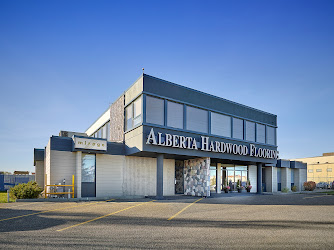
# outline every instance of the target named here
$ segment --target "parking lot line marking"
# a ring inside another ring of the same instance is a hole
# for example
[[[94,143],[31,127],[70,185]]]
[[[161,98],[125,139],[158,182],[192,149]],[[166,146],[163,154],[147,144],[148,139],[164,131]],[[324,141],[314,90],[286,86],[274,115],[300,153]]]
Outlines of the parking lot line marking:
[[[310,199],[318,197],[322,197],[329,196],[327,194],[325,195],[315,196],[309,197],[305,197],[302,199]]]
[[[0,207],[0,209],[9,209],[19,207],[30,205],[41,204],[44,202],[34,202],[36,203],[31,203],[14,206],[2,207]]]
[[[171,217],[167,219],[169,221],[173,219],[184,211],[191,206],[197,202],[198,202],[204,198],[205,197],[201,198],[195,201],[184,208],[177,213],[175,214]]]
[[[62,208],[55,209],[44,211],[34,213],[18,216],[8,218],[4,219],[1,219],[0,222],[3,221],[19,218],[30,216],[38,214],[41,214],[49,212],[62,210],[70,208],[78,207],[83,206],[91,205],[103,202],[106,202],[111,201],[116,199],[112,199],[110,200],[103,201],[92,203],[84,204],[73,206]]]
[[[151,200],[153,201],[145,202],[123,209],[119,210],[115,212],[110,213],[106,215],[101,216],[87,221],[70,226],[62,229],[56,230],[59,232],[75,227],[88,223],[94,221],[110,216],[124,211],[135,207],[143,205],[147,203],[153,202],[156,200]]]

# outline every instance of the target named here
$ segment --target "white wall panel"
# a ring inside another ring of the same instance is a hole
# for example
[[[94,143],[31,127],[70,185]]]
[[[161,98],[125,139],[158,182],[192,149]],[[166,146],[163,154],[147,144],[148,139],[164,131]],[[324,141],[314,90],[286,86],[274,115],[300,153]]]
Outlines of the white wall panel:
[[[167,196],[174,195],[175,193],[175,160],[173,159],[164,159],[163,164],[163,195]]]
[[[71,185],[72,183],[72,175],[76,175],[76,154],[75,152],[71,152],[61,151],[51,150],[51,181],[50,179],[51,184],[57,184],[61,183],[61,185],[64,178],[66,182],[66,185]]]
[[[249,172],[249,179],[251,183],[252,187],[251,191],[252,193],[256,193],[257,191],[257,166],[255,165],[250,165],[248,166]]]
[[[291,169],[289,168],[281,168],[281,187],[283,191],[283,188],[289,188],[287,189],[291,190]]]
[[[125,156],[125,164],[123,176],[123,194],[126,196],[156,196],[156,177],[157,159],[155,158]],[[171,159],[164,159],[164,172],[163,170],[164,178],[164,191],[163,195],[174,195],[174,191],[175,189],[174,185],[175,165],[175,160]]]
[[[123,181],[123,170],[125,163],[125,156],[109,155],[101,154],[96,154],[96,197],[123,196],[123,189],[122,191]]]
[[[125,105],[127,105],[129,103],[137,96],[143,91],[143,77],[140,77],[127,91],[126,89],[125,96]]]
[[[278,168],[274,167],[272,169],[273,173],[272,171],[273,176],[272,187],[272,192],[277,192],[278,185],[277,180],[277,169]]]

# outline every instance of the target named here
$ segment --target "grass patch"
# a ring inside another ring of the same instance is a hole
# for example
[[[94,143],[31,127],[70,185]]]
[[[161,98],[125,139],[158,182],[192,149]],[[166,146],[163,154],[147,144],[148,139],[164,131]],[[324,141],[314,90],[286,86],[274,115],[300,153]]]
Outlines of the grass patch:
[[[334,191],[324,191],[326,192],[322,192],[320,193],[325,193],[329,195],[334,195]]]
[[[0,191],[0,203],[7,203],[7,191]],[[10,202],[15,202],[15,200],[11,198],[10,197]]]

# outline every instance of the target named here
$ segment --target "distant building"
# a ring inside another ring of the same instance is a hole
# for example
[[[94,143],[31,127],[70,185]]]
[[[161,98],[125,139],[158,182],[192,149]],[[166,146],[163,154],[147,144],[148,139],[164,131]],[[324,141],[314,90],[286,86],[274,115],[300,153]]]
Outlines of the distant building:
[[[14,171],[14,175],[29,175],[29,171]]]
[[[333,182],[334,180],[334,171],[333,173],[334,165],[334,152],[330,152],[332,153],[325,153],[321,156],[293,159],[295,160],[307,163],[307,181],[313,181],[317,183],[322,182]]]

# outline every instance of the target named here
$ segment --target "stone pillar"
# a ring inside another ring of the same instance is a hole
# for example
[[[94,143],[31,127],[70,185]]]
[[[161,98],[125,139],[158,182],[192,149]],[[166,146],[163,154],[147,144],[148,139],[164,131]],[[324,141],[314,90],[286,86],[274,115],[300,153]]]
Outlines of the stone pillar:
[[[81,151],[77,151],[76,154],[76,165],[75,182],[75,190],[76,198],[81,198],[81,180],[82,162],[82,153]]]
[[[262,193],[262,165],[264,164],[260,163],[257,163],[257,193],[260,194]]]
[[[222,176],[221,171],[221,163],[218,163],[217,166],[217,173],[216,177],[217,175],[216,187],[216,191],[217,193],[221,193]]]
[[[162,154],[158,154],[157,157],[157,178],[156,195],[156,199],[163,199],[163,165],[164,155]]]

